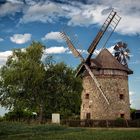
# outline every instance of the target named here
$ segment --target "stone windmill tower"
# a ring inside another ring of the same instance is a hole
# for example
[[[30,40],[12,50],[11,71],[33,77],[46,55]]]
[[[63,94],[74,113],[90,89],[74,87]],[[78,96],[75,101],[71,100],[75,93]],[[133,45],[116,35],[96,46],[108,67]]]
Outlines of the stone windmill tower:
[[[97,89],[96,85],[92,80],[89,74],[85,70],[82,74],[83,84],[82,100],[81,109],[81,119],[85,119],[104,120],[110,120],[108,119],[114,120],[120,117],[126,119],[130,119],[130,105],[129,98],[128,79],[128,75],[133,73],[132,72],[128,67],[127,67],[121,64],[107,49],[103,49],[95,59],[91,59],[91,63],[90,67],[100,84],[104,93],[108,99],[110,104],[108,105],[110,106],[106,106],[102,98],[99,97],[100,94],[98,94],[99,90]]]
[[[120,57],[122,57],[122,55],[120,55],[118,47],[117,46],[117,50],[115,58],[107,49],[102,49],[98,56],[94,59],[91,58],[93,53],[101,39],[107,30],[108,28],[113,30],[108,34],[106,41],[104,45],[105,46],[108,40],[117,26],[121,18],[120,18],[114,10],[112,10],[99,31],[95,38],[91,44],[88,50],[89,55],[88,56],[86,60],[82,57],[82,55],[77,51],[69,37],[67,36],[65,32],[61,32],[60,34],[65,40],[68,46],[72,52],[76,57],[79,57],[82,63],[76,75],[82,75],[83,83],[82,101],[81,108],[81,119],[91,119],[98,120],[115,119],[119,117],[124,117],[122,118],[130,119],[129,103],[128,84],[128,74],[131,74],[132,72],[129,68],[125,66],[120,63],[121,61]]]

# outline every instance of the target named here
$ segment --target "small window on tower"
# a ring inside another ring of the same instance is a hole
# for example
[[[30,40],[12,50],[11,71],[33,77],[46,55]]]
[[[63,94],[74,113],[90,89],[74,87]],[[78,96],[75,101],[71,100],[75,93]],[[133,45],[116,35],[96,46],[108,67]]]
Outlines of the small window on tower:
[[[89,113],[86,114],[86,119],[91,119],[91,114]]]
[[[124,100],[124,94],[120,94],[119,96],[120,100]]]
[[[124,114],[123,113],[119,115],[121,116],[119,117],[124,118]]]
[[[85,99],[89,99],[89,94],[85,94]]]

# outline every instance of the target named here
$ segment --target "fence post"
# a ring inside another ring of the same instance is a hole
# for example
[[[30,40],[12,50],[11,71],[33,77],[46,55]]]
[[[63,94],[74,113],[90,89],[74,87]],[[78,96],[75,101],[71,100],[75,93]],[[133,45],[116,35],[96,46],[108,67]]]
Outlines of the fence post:
[[[128,122],[125,118],[126,126],[127,127],[129,127]]]
[[[106,120],[106,127],[108,128],[109,127],[108,120]]]

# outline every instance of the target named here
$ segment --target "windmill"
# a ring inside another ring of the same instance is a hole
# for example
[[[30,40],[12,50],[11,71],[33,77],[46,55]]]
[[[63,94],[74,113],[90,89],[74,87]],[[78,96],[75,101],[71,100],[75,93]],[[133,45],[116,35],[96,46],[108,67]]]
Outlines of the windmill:
[[[80,53],[80,51],[79,53],[75,47],[74,47],[73,43],[70,39],[66,34],[65,32],[61,32],[60,34],[62,37],[66,42],[69,48],[72,52],[75,57],[79,57],[81,61],[82,64],[77,73],[77,77],[79,74],[80,73],[86,69],[86,70],[89,74],[96,85],[99,91],[100,91],[100,95],[101,95],[103,99],[104,97],[104,104],[105,102],[108,106],[110,104],[108,99],[104,93],[100,84],[96,77],[93,73],[91,69],[90,68],[90,60],[98,44],[105,33],[110,26],[112,30],[110,33],[107,37],[105,44],[106,44],[113,32],[117,26],[121,18],[121,17],[117,15],[117,11],[116,13],[113,9],[105,21],[95,38],[92,42],[88,49],[88,51],[89,55],[88,55],[87,59],[84,59]]]
[[[130,103],[129,98],[128,79],[128,75],[133,73],[134,72],[127,67],[126,66],[125,59],[128,58],[129,51],[128,50],[125,43],[118,43],[114,49],[116,50],[115,57],[106,49],[105,50],[105,46],[121,19],[121,17],[113,10],[112,10],[94,39],[88,49],[89,54],[86,59],[85,59],[75,47],[73,42],[70,38],[65,32],[61,32],[60,34],[62,37],[66,42],[69,48],[72,52],[74,56],[80,58],[81,62],[81,64],[77,72],[76,76],[82,75],[83,87],[83,91],[81,96],[82,100],[81,109],[81,114],[80,118],[83,119],[93,119],[97,120],[112,119],[117,119],[118,117],[122,117],[126,119],[130,119]],[[103,48],[99,54],[93,60],[92,56],[96,48],[100,41],[105,35],[106,39],[104,43]],[[109,30],[111,32],[106,32]],[[122,58],[124,59],[119,59]]]
[[[130,52],[130,50],[128,48],[126,43],[122,42],[119,42],[114,46],[115,54],[114,53],[115,57],[122,65],[127,66],[129,66],[127,64],[127,60],[131,59],[130,58],[129,54]]]

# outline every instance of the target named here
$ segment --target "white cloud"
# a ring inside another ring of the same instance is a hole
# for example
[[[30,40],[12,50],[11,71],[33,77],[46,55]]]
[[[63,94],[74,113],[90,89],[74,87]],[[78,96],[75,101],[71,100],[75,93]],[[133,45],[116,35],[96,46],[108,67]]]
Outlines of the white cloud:
[[[101,49],[97,49],[92,53],[96,56],[100,53]]]
[[[110,46],[112,47],[107,48],[110,53],[113,54],[114,54],[115,50],[114,51],[114,46]]]
[[[51,32],[47,34],[42,38],[43,42],[45,40],[55,40],[59,42],[63,42],[63,40],[61,36],[60,37],[60,32]]]
[[[26,4],[30,5],[34,5],[37,4],[38,1],[32,0],[26,0]]]
[[[0,42],[4,40],[3,38],[0,38]]]
[[[138,7],[140,7],[140,2],[136,2],[136,0],[133,2],[129,0],[128,1],[128,3],[125,2],[121,0],[117,1],[119,2],[111,1],[112,0],[108,1],[104,0],[101,2],[103,3],[99,5],[94,3],[89,5],[86,5],[80,4],[80,7],[79,12],[75,13],[72,12],[70,19],[68,23],[70,25],[74,25],[87,26],[95,24],[97,24],[101,26],[107,17],[109,13],[111,8],[110,7],[114,7],[119,14],[122,18],[116,29],[116,31],[122,34],[125,34],[134,35],[138,33],[140,33],[140,25],[136,23],[140,23],[140,20],[139,15],[140,17],[139,10],[140,10]],[[134,11],[135,12],[133,12],[129,10],[133,8],[138,8],[138,9]],[[108,3],[110,6],[109,8]],[[106,3],[107,2],[107,5]]]
[[[19,0],[6,0],[9,2],[16,4],[23,4],[23,1]]]
[[[6,113],[10,111],[8,110],[4,107],[0,106],[0,116],[4,116],[5,114]]]
[[[130,96],[130,103],[132,108],[139,109],[140,107],[140,98],[139,97],[135,98],[137,97],[133,97],[133,100]]]
[[[57,54],[66,53],[68,50],[69,49],[62,46],[52,46],[54,47],[46,48],[44,52],[46,54]]]
[[[64,14],[61,14],[64,12],[59,5],[60,4],[56,4],[52,2],[47,2],[43,3],[39,2],[39,3],[32,5],[27,9],[24,11],[24,15],[22,19],[19,21],[22,23],[32,22],[36,21],[40,21],[45,23],[46,22],[54,22],[58,17],[63,15],[64,17]]]
[[[131,98],[130,101],[131,107],[134,102],[133,98],[132,100]]]
[[[87,50],[79,49],[76,50],[78,51],[82,54],[88,54]]]
[[[12,51],[7,51],[3,52],[0,52],[0,67],[4,65],[6,63],[8,56],[12,55]]]
[[[22,6],[24,6],[20,3],[21,4],[17,3],[7,2],[4,4],[0,5],[0,17],[2,17],[6,15],[13,15],[17,12],[23,11],[22,10]]]
[[[11,37],[10,38],[11,41],[17,44],[23,44],[31,40],[31,34],[27,33],[25,34],[15,34]]]
[[[116,29],[116,31],[122,34],[136,35],[136,34],[140,33],[140,21],[140,17],[139,19],[140,13],[140,4],[139,0],[126,0],[128,1],[120,0],[115,1],[113,0],[101,0],[99,1],[87,0],[84,5],[81,0],[81,2],[76,1],[62,1],[61,3],[57,2],[52,2],[51,0],[45,1],[26,0],[26,5],[25,5],[19,0],[8,0],[11,2],[5,2],[7,3],[1,5],[0,10],[0,16],[10,15],[14,15],[17,12],[23,12],[23,17],[21,17],[20,22],[21,23],[25,23],[39,21],[44,23],[48,22],[53,23],[57,21],[62,17],[66,18],[67,20],[67,24],[71,26],[88,26],[96,24],[101,26],[107,17],[112,7],[117,11],[122,18],[121,21]],[[63,24],[61,21],[59,22]]]
[[[114,46],[112,46],[106,49],[112,54],[114,54]],[[97,49],[94,51],[94,55],[97,55],[101,52],[102,48],[101,49]]]
[[[88,26],[94,24],[99,24],[99,25],[103,24],[104,21],[106,17],[105,15],[102,15],[102,10],[106,8],[106,7],[99,5],[101,6],[93,5],[95,4],[89,5],[87,5],[79,4],[80,8],[78,10],[78,8],[74,10],[76,10],[80,11],[75,13],[74,11],[69,14],[70,19],[68,23],[68,25],[73,25],[73,26],[77,25],[82,26]]]
[[[65,53],[70,54],[71,53],[69,49],[64,47],[65,46],[52,46],[54,47],[46,48],[44,51],[44,55],[41,57],[45,58],[45,55],[48,54],[60,54]],[[7,59],[11,54],[12,56],[12,51],[6,51],[4,52],[0,52],[0,67],[1,67],[6,63]],[[88,53],[86,52],[88,51],[79,49],[77,50],[81,53]],[[25,48],[20,49],[23,51],[25,51]]]
[[[77,50],[81,55],[84,54],[88,54],[87,50],[81,49],[77,49]],[[68,49],[69,51],[66,53],[71,54],[73,53]]]
[[[52,46],[54,47],[47,48],[45,49],[44,54],[59,54],[64,53],[71,54],[72,52],[68,49],[70,48],[66,48],[63,46]],[[87,50],[77,49],[81,54],[84,54],[82,53],[87,54],[87,51],[85,51]]]
[[[105,6],[97,6],[93,4],[91,5],[83,5],[82,3],[78,2],[77,1],[75,6],[74,2],[72,5],[67,4],[63,4],[50,2],[40,3],[42,2],[38,3],[37,3],[31,6],[25,11],[24,10],[24,15],[21,19],[20,21],[21,23],[25,23],[37,21],[46,22],[55,22],[60,17],[64,17],[68,19],[68,25],[73,25],[73,26],[77,25],[82,26],[88,26],[92,24],[97,24],[105,19],[106,17],[101,13],[104,7]]]
[[[131,16],[127,15],[122,15],[122,19],[117,28],[117,31],[122,34],[137,35],[135,34],[140,33],[140,25],[136,23],[140,23],[140,17],[139,19],[138,15],[129,15]]]
[[[132,96],[136,94],[132,91],[129,91],[129,95]]]

